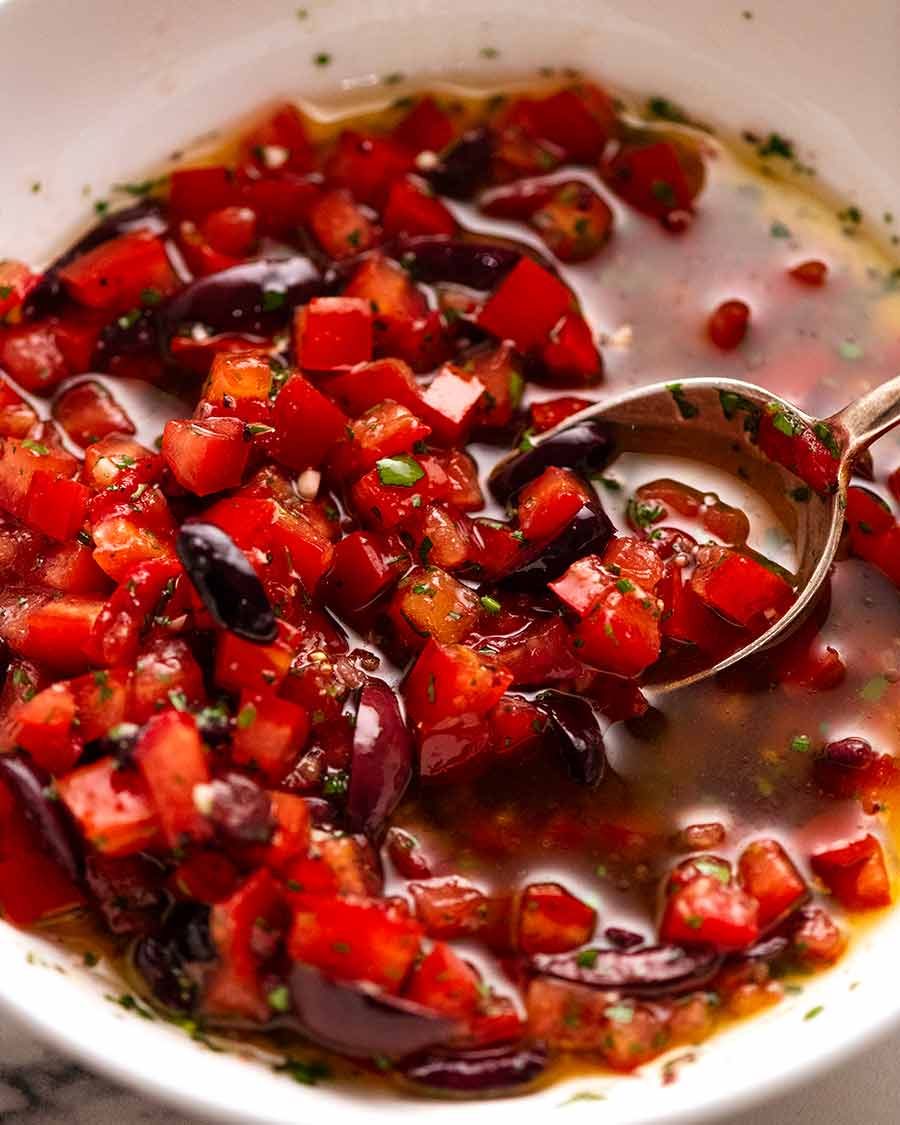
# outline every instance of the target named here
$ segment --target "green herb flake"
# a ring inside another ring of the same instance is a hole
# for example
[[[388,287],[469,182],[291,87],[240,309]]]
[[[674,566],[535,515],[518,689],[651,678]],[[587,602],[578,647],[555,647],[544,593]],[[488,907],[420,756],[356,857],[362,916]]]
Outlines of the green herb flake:
[[[620,1024],[630,1024],[634,1017],[634,1008],[626,1004],[616,1004],[608,1006],[604,1010],[604,1016],[612,1022]]]
[[[417,460],[408,455],[398,455],[379,459],[376,463],[376,467],[380,481],[383,485],[408,488],[413,486],[426,475],[424,470]]]
[[[729,865],[724,861],[719,861],[714,858],[706,857],[701,857],[692,862],[694,866],[702,875],[714,878],[724,885],[728,885],[731,881],[731,871]]]
[[[889,682],[884,675],[876,675],[867,681],[858,694],[862,700],[872,703],[877,703],[881,700],[888,688]]]
[[[632,592],[635,588],[634,584],[629,579],[622,577],[616,583],[616,587],[618,591],[624,594]]]
[[[429,703],[434,704],[436,699],[436,684],[435,677],[432,673],[429,678],[426,691],[427,696]]]
[[[840,342],[838,346],[838,351],[842,359],[852,362],[863,358],[865,353],[863,348],[856,340],[846,339]]]
[[[783,222],[776,220],[771,224],[770,231],[771,237],[779,239],[786,239],[791,237],[791,231]]]
[[[568,1098],[559,1104],[560,1108],[579,1102],[585,1102],[602,1101],[606,1100],[606,1095],[589,1091],[579,1091]]]
[[[98,954],[90,950],[86,950],[83,954],[82,960],[84,965],[88,968],[94,968],[100,961]]]
[[[319,52],[313,56],[313,62],[315,66],[324,68],[331,64],[332,60],[331,54],[327,52]]]
[[[688,420],[697,417],[700,412],[698,407],[689,401],[686,397],[681,383],[671,383],[666,385],[666,388],[672,396],[682,418]]]
[[[237,727],[242,730],[246,730],[255,722],[257,715],[256,706],[252,703],[246,703],[240,710],[237,716],[236,721]]]
[[[811,489],[807,485],[802,485],[791,490],[789,494],[794,501],[801,503],[806,503],[811,499],[812,493]]]
[[[26,438],[21,441],[21,446],[37,457],[41,457],[49,455],[50,449],[45,445],[32,439]]]
[[[326,796],[342,797],[346,795],[349,785],[349,777],[346,771],[340,770],[330,770],[323,783],[322,792]]]
[[[490,614],[495,615],[501,613],[501,603],[491,596],[485,595],[480,598],[480,603],[483,609]]]
[[[773,131],[759,146],[757,150],[759,156],[763,158],[770,156],[774,156],[786,159],[793,160],[795,156],[794,143]]]
[[[588,968],[593,968],[599,956],[599,950],[595,949],[587,949],[579,952],[576,957],[576,962],[579,967]]]
[[[688,122],[688,118],[684,112],[678,105],[667,98],[660,96],[653,96],[646,102],[646,112],[648,116],[678,124],[684,124]]]
[[[826,422],[817,422],[814,427],[814,433],[834,457],[840,457],[840,448],[832,430]]]
[[[806,1012],[803,1018],[805,1022],[814,1019],[822,1013],[825,1008],[821,1005],[817,1005]]]
[[[331,1072],[328,1066],[319,1060],[309,1061],[285,1058],[282,1062],[273,1067],[274,1071],[285,1075],[301,1085],[314,1086],[320,1081],[331,1077]]]
[[[633,497],[628,501],[627,510],[628,520],[638,529],[644,530],[665,517],[665,510],[662,506],[647,504]]]
[[[267,995],[268,1004],[274,1011],[283,1012],[289,1011],[291,1005],[289,989],[284,985],[280,985],[270,990]]]
[[[485,59],[496,59],[500,53],[498,49],[492,46],[485,46],[480,49],[479,56]]]
[[[793,737],[790,742],[790,747],[791,751],[799,753],[808,753],[811,748],[811,740],[809,736],[805,734],[801,734]]]
[[[274,311],[279,309],[286,303],[286,295],[284,291],[276,290],[265,290],[262,295],[262,309],[266,312]]]

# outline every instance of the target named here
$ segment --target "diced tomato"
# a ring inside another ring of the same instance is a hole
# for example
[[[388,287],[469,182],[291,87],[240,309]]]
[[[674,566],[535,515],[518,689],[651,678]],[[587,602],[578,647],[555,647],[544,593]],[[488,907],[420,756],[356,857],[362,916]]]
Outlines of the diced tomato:
[[[532,403],[529,409],[532,430],[537,433],[543,433],[553,428],[591,404],[589,400],[571,396],[563,397]]]
[[[419,649],[429,637],[442,644],[452,644],[464,639],[474,626],[479,614],[478,598],[475,592],[438,567],[416,567],[403,578],[398,586],[390,605],[389,615],[398,638],[409,648]]]
[[[254,352],[219,353],[214,357],[203,392],[203,398],[210,403],[221,405],[227,397],[239,401],[267,401],[272,381],[272,369],[264,357]]]
[[[248,257],[255,245],[257,236],[257,219],[253,210],[244,206],[229,206],[210,212],[201,223],[200,229],[204,239],[216,252],[236,258]]]
[[[513,679],[509,673],[496,667],[483,656],[460,644],[442,645],[430,639],[407,676],[403,689],[408,711],[413,720],[427,726],[449,717],[467,714],[484,715],[497,703]]]
[[[604,564],[612,574],[629,579],[650,592],[654,591],[662,578],[664,570],[663,564],[657,551],[647,541],[627,536],[616,536],[609,543],[603,557]]]
[[[54,546],[45,551],[33,577],[40,583],[61,593],[82,594],[103,594],[109,589],[110,581],[107,576],[94,562],[91,548],[76,540]]]
[[[336,147],[325,163],[325,175],[329,182],[348,189],[362,202],[379,209],[383,206],[391,184],[413,168],[413,158],[405,148],[388,138],[361,134],[350,130],[345,130],[340,134]]]
[[[768,928],[804,902],[809,893],[804,880],[782,846],[771,838],[753,841],[742,853],[738,865],[740,882],[746,892],[757,901],[759,908],[759,924],[762,929]]]
[[[202,422],[186,419],[173,420],[166,423],[161,449],[166,465],[180,485],[195,494],[203,496],[239,485],[248,460],[250,447],[245,426],[238,418],[207,418]]]
[[[393,139],[415,154],[425,151],[438,153],[449,145],[454,138],[456,130],[451,117],[440,108],[433,97],[427,96],[420,99],[404,118],[395,126],[392,132]]]
[[[39,472],[51,478],[70,478],[74,473],[78,463],[69,453],[32,438],[4,438],[0,444],[0,507],[21,519],[25,519],[28,509],[28,497],[33,478]]]
[[[24,606],[18,598],[15,611],[4,614],[0,619],[0,635],[12,649],[27,658],[63,674],[83,672],[89,663],[86,653],[86,646],[95,622],[103,606],[102,598],[74,595],[66,595],[52,599],[27,599]]]
[[[527,885],[522,896],[519,910],[518,933],[518,947],[525,954],[566,952],[588,942],[593,934],[597,919],[596,911],[557,883],[543,883]]]
[[[528,541],[542,541],[552,538],[565,528],[584,505],[590,502],[590,495],[584,483],[572,471],[551,466],[521,490],[518,499],[518,516],[519,526]]]
[[[661,622],[661,630],[664,636],[672,640],[696,645],[702,652],[714,654],[723,653],[741,643],[742,635],[736,626],[732,625],[704,604],[685,579],[683,568],[671,561],[660,584],[659,593],[665,609]]]
[[[663,219],[675,211],[690,211],[700,186],[697,171],[688,168],[685,151],[670,141],[660,140],[644,144],[624,145],[607,166],[606,174],[612,188],[632,206],[652,217]]]
[[[377,866],[378,862],[370,845],[364,838],[351,836],[325,836],[317,831],[309,856],[295,858],[284,868],[290,895],[308,896],[313,894],[367,896],[381,894],[382,883]]]
[[[707,320],[707,333],[712,343],[722,351],[730,351],[736,349],[743,341],[749,328],[751,308],[743,301],[734,299],[723,302],[714,309]]]
[[[288,169],[299,172],[310,171],[315,165],[315,151],[309,137],[304,117],[294,104],[282,103],[273,108],[264,120],[246,134],[242,141],[242,150],[245,160],[253,163],[262,171]]]
[[[867,835],[842,846],[814,853],[810,859],[813,871],[821,879],[844,907],[850,910],[874,909],[889,905],[892,900],[891,885],[881,844],[872,834]]]
[[[633,677],[639,675],[658,659],[661,649],[660,625],[661,611],[654,596],[626,578],[619,578],[590,613],[576,627],[573,646],[580,660],[599,669],[618,675]]]
[[[357,203],[351,193],[343,188],[336,188],[322,194],[310,208],[309,225],[316,240],[324,252],[334,259],[339,260],[353,258],[371,248],[377,242],[378,230],[366,210]]]
[[[178,637],[159,636],[150,640],[137,657],[129,688],[128,715],[132,721],[142,724],[161,711],[167,710],[179,705],[195,706],[204,702],[205,696],[202,671],[186,642]]]
[[[288,773],[302,750],[309,733],[309,719],[307,713],[294,703],[269,695],[244,691],[241,696],[232,750],[234,759],[238,764],[251,765],[261,771],[271,783],[276,784]]]
[[[770,458],[794,472],[815,491],[825,494],[833,491],[836,485],[839,460],[830,446],[835,440],[824,423],[820,423],[815,432],[785,410],[775,406],[770,410],[763,411],[759,418],[756,439],[760,449]]]
[[[418,178],[408,176],[394,181],[391,186],[383,216],[384,233],[390,237],[402,234],[414,236],[421,235],[453,235],[456,229],[456,222],[452,214],[443,202],[432,194]]]
[[[487,577],[499,577],[507,572],[521,552],[521,536],[513,526],[499,521],[482,518],[473,521],[473,540],[470,554],[471,560],[479,569],[479,573]]]
[[[17,801],[5,786],[0,785],[0,913],[6,922],[25,928],[83,905],[84,896],[65,874],[56,861],[43,851],[39,834],[29,823]]]
[[[210,835],[210,827],[194,803],[194,786],[207,783],[210,776],[206,753],[200,739],[193,717],[183,712],[171,710],[149,719],[140,736],[134,756],[156,810],[164,840],[170,848],[180,847],[188,840],[203,840]]]
[[[397,993],[401,988],[419,951],[421,928],[418,922],[404,914],[391,902],[355,897],[339,898],[299,896],[296,902],[293,924],[288,939],[288,951],[292,958],[314,966],[339,979],[368,981],[391,993]]]
[[[543,614],[532,619],[503,612],[497,619],[496,629],[482,619],[479,631],[479,638],[484,631],[484,640],[497,664],[512,676],[514,684],[520,686],[532,685],[538,686],[577,676],[582,670],[582,665],[572,654],[570,634],[560,618]],[[480,638],[476,648],[483,643]]]
[[[820,260],[811,259],[801,262],[789,269],[788,273],[790,277],[804,285],[817,288],[825,284],[828,274],[828,267],[826,263]]]
[[[483,329],[500,339],[511,339],[521,351],[530,351],[547,343],[551,332],[572,305],[572,295],[560,280],[530,258],[524,257],[503,280],[482,309],[477,322]]]
[[[40,275],[33,273],[25,263],[11,259],[5,259],[0,262],[0,320],[7,317],[9,313],[21,306],[25,299],[40,279]]]
[[[186,219],[197,222],[211,212],[233,205],[237,201],[239,189],[232,171],[224,166],[176,168],[169,177],[169,206],[174,217],[179,220]]]
[[[138,461],[149,459],[153,465],[157,456],[131,438],[118,435],[110,435],[87,447],[85,451],[83,478],[95,488],[103,488],[113,483],[121,472],[134,467]]]
[[[83,741],[76,726],[77,717],[75,697],[69,685],[61,682],[51,685],[20,706],[16,714],[18,744],[30,753],[36,762],[52,774],[64,773],[74,766],[81,754]]]
[[[524,385],[524,379],[518,358],[511,344],[504,342],[486,351],[479,351],[468,358],[464,365],[452,368],[461,378],[479,382],[485,390],[478,403],[476,425],[490,429],[504,427],[510,422],[521,401]]]
[[[270,872],[263,868],[251,875],[228,899],[213,906],[210,918],[210,933],[219,955],[219,964],[206,987],[203,999],[204,1008],[212,1013],[241,1017],[262,1022],[269,1017],[271,1010],[263,991],[260,969],[260,958],[256,951],[260,929],[267,937],[279,924],[281,900],[278,887]]]
[[[157,812],[141,775],[134,770],[123,770],[114,758],[102,758],[97,761],[77,768],[56,781],[57,791],[90,844],[104,855],[130,855],[144,850],[152,845],[160,830]]]
[[[330,396],[352,415],[356,416],[386,401],[393,401],[416,413],[421,401],[418,385],[407,363],[398,359],[382,359],[355,367],[351,370],[329,379],[324,385]]]
[[[552,196],[531,215],[530,220],[548,247],[563,262],[583,262],[595,256],[609,238],[613,219],[612,211],[602,198],[587,185],[576,180],[559,186]]]
[[[72,441],[81,446],[85,447],[110,434],[134,434],[135,428],[131,421],[105,388],[93,381],[86,381],[69,388],[54,401],[52,414]]]
[[[12,327],[0,327],[0,368],[18,384],[26,390],[37,394],[47,394],[57,384],[72,373],[61,348],[52,324],[46,321],[31,321]]]
[[[573,563],[559,579],[548,584],[550,589],[557,595],[566,607],[581,617],[585,617],[607,592],[614,587],[617,580],[616,576],[604,567],[603,561],[599,556],[591,555],[582,558]]]
[[[297,630],[284,621],[278,621],[278,637],[270,645],[259,645],[242,639],[227,631],[221,634],[216,654],[214,678],[217,685],[231,691],[276,689],[288,674],[294,654],[300,647]]]
[[[456,876],[451,876],[410,883],[408,888],[415,906],[416,915],[429,937],[449,939],[472,936],[485,928],[490,910],[488,897],[467,880]]]
[[[372,311],[362,299],[341,297],[323,297],[313,299],[308,305],[297,310],[294,321],[294,349],[298,364],[307,371],[331,371],[370,361],[372,353]]]
[[[542,349],[541,356],[545,368],[552,379],[559,382],[590,383],[598,381],[603,375],[602,357],[596,346],[590,326],[581,314],[568,311],[551,331],[549,340]]]
[[[87,486],[77,481],[58,477],[52,473],[40,469],[32,476],[26,501],[25,521],[29,526],[55,540],[63,542],[73,538],[83,527],[90,490]]]
[[[791,588],[785,579],[748,556],[735,553],[728,548],[715,546],[704,546],[699,549],[697,556],[698,565],[691,579],[691,587],[704,603],[727,619],[745,627],[760,615],[782,615],[794,597]]]
[[[452,1018],[468,1019],[473,1016],[481,1001],[481,983],[474,969],[454,953],[446,943],[438,942],[416,967],[404,992],[406,998]]]
[[[363,521],[381,529],[391,529],[410,519],[426,501],[447,497],[450,487],[447,474],[435,458],[429,455],[401,455],[383,460],[383,464],[369,471],[352,486],[351,493],[354,508]]]
[[[22,438],[27,437],[28,433],[38,420],[35,410],[24,400],[6,379],[0,376],[0,436]]]
[[[335,545],[333,566],[328,578],[329,596],[333,598],[344,613],[352,615],[361,611],[395,583],[409,566],[409,556],[398,537],[357,530],[347,535]]]
[[[171,885],[179,896],[212,905],[223,902],[235,892],[240,876],[237,867],[229,858],[219,851],[209,848],[193,852],[178,864],[171,876]]]
[[[178,283],[162,241],[148,231],[135,231],[105,242],[81,255],[61,268],[59,275],[70,294],[79,304],[92,308],[114,311],[124,311],[139,306],[144,293],[151,290],[163,297],[174,291]]]
[[[279,460],[290,468],[299,469],[321,465],[332,446],[345,434],[348,419],[341,410],[299,374],[295,374],[285,384],[275,401],[274,422],[276,429],[276,453]]]
[[[424,506],[407,522],[405,530],[411,536],[415,553],[421,558],[425,558],[429,564],[451,571],[461,569],[469,562],[472,547],[473,535],[471,523],[465,515],[454,510],[449,504],[433,502]]]
[[[660,940],[685,944],[708,944],[721,951],[744,949],[753,944],[759,936],[758,907],[756,901],[737,886],[723,884],[716,876],[700,875],[670,896],[666,904],[660,927]]]
[[[803,963],[812,967],[834,963],[843,953],[847,945],[846,937],[828,913],[819,907],[807,906],[799,910],[792,921],[790,933],[792,953]]]
[[[458,372],[453,366],[448,364],[441,369],[423,392],[418,412],[431,429],[433,441],[446,445],[458,445],[466,440],[485,390],[484,386],[478,378]]]
[[[548,140],[561,149],[567,159],[579,163],[590,163],[599,157],[616,127],[616,117],[612,99],[601,88],[593,84],[582,83],[539,99],[521,98],[514,102],[507,113],[506,119],[524,126],[532,135]]]
[[[78,723],[78,733],[84,742],[89,742],[104,735],[112,728],[124,720],[127,702],[128,672],[123,669],[101,669],[89,673],[68,682],[76,703]]]
[[[539,742],[546,725],[546,721],[539,708],[524,698],[506,693],[490,714],[489,719],[495,750],[502,755],[514,755],[534,746]]]
[[[403,406],[389,401],[372,408],[348,425],[346,436],[335,448],[331,457],[331,468],[341,478],[355,478],[374,468],[380,459],[410,452],[416,444],[429,436],[432,429]]]
[[[88,646],[88,653],[95,662],[105,666],[132,662],[137,654],[141,632],[155,615],[166,611],[168,601],[174,591],[176,581],[182,574],[181,564],[174,558],[151,560],[137,564],[107,601],[96,620]]]

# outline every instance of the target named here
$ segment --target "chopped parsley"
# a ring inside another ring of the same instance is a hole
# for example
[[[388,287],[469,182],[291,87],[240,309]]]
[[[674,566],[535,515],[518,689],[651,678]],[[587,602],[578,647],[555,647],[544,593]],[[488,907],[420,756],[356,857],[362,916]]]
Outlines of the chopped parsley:
[[[809,736],[805,734],[801,734],[793,737],[790,742],[790,748],[793,752],[802,753],[808,753],[811,747],[811,740]]]
[[[320,1081],[331,1077],[331,1072],[328,1066],[319,1060],[309,1061],[285,1058],[282,1062],[273,1067],[276,1073],[285,1074],[299,1084],[310,1086],[315,1085]]]
[[[480,598],[480,604],[485,611],[491,614],[499,614],[502,608],[500,602],[491,596],[485,595]]]
[[[698,407],[689,401],[686,397],[681,383],[670,383],[665,386],[671,395],[677,407],[682,418],[688,420],[697,416],[700,412]]]
[[[425,476],[424,470],[417,460],[408,455],[398,455],[380,459],[375,463],[379,479],[385,486],[406,487],[411,487]]]

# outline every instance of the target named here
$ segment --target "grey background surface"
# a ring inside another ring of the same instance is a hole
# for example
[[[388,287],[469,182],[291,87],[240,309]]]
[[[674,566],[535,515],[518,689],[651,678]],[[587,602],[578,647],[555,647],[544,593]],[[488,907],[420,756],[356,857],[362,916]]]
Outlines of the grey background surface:
[[[85,1071],[59,1053],[44,1046],[21,1026],[0,1014],[0,1121],[5,1125],[194,1125],[200,1121],[120,1088]],[[900,1120],[900,1036],[895,1036],[847,1065],[837,1068],[797,1093],[771,1101],[763,1108],[723,1119],[722,1125],[811,1125],[897,1125]]]

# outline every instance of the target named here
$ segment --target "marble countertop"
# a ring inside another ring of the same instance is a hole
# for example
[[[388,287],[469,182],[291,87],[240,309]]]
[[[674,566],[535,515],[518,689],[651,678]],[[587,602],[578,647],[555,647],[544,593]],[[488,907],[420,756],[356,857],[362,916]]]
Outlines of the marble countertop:
[[[200,1118],[189,1118],[87,1072],[61,1054],[43,1045],[28,1031],[8,1018],[0,1016],[0,1121],[5,1125],[200,1125]],[[900,1047],[900,1035],[878,1046],[849,1067],[837,1068],[806,1089],[753,1111],[727,1117],[728,1125],[867,1125],[896,1125],[900,1117],[900,1069],[896,1068]]]

